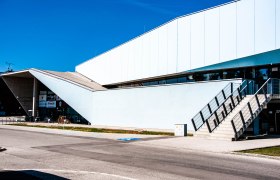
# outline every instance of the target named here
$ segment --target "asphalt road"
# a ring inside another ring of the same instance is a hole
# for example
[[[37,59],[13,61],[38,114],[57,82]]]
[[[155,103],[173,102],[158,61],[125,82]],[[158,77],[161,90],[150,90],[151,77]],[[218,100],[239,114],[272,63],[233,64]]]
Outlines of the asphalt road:
[[[114,140],[95,138],[78,137],[52,134],[4,129],[0,128],[0,147],[6,148],[7,150],[0,152],[0,179],[7,179],[11,177],[23,179],[36,179],[40,178],[45,179],[228,179],[280,179],[280,161],[261,158],[256,158],[227,154],[223,154],[188,151],[184,151],[180,149],[166,149],[153,146],[145,146],[135,143],[125,142]]]

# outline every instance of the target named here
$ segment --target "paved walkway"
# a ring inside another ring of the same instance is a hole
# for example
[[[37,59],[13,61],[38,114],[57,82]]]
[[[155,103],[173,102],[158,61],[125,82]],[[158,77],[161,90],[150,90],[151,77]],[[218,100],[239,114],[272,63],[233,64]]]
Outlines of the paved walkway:
[[[232,141],[216,140],[204,139],[192,137],[173,137],[175,138],[164,139],[152,140],[144,142],[135,142],[135,143],[144,145],[148,146],[151,145],[160,147],[165,148],[174,148],[184,150],[192,150],[196,151],[213,152],[222,152],[226,153],[243,150],[259,148],[265,147],[276,146],[280,146],[280,138],[270,139],[244,140],[246,141]]]
[[[126,134],[100,133],[88,132],[83,132],[67,130],[49,129],[45,128],[25,127],[4,125],[0,125],[0,131],[2,127],[3,128],[17,130],[24,130],[36,132],[49,133],[65,135],[85,137],[101,138],[110,139],[116,140],[120,138],[140,138],[143,140],[131,142],[132,143],[144,146],[150,146],[162,148],[174,148],[180,150],[187,150],[209,152],[213,152],[218,153],[220,152],[227,153],[235,151],[250,149],[266,147],[273,146],[280,146],[280,138],[268,139],[263,139],[240,141],[233,141],[213,140],[203,139],[192,137],[172,137],[160,136],[148,135]]]

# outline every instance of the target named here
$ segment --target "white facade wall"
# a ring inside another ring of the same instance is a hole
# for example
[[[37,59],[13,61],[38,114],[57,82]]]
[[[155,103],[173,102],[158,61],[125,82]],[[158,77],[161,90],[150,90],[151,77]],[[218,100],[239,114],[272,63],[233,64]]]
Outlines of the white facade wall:
[[[232,82],[240,84],[242,80],[219,81],[177,84],[145,87],[98,91],[91,91],[84,88],[58,78],[50,76],[35,70],[30,70],[30,73],[57,95],[93,125],[120,126],[127,127],[144,128],[173,129],[175,124],[188,124],[188,130],[194,130],[191,121],[191,119],[229,83]],[[207,88],[207,94],[205,91]],[[234,87],[237,88],[236,84]]]
[[[181,72],[196,68],[236,59],[280,48],[280,0],[242,0],[190,15],[178,18],[151,31],[109,51],[86,62],[76,66],[76,71],[90,78],[103,85],[116,83]]]
[[[170,85],[156,86],[133,88],[102,91],[92,92],[92,106],[88,109],[92,113],[90,121],[95,125],[104,125],[128,127],[143,128],[172,129],[174,128],[174,124],[188,124],[188,130],[193,131],[193,126],[190,120],[230,82],[240,83],[240,80],[234,80],[230,81],[219,81],[195,83],[174,84]],[[236,88],[239,86],[233,86]],[[205,91],[207,88],[207,94]]]
[[[279,34],[280,30],[280,1],[278,0],[276,0],[276,34],[275,32],[276,36],[275,34],[276,38],[276,47],[279,48],[280,48],[280,32]]]

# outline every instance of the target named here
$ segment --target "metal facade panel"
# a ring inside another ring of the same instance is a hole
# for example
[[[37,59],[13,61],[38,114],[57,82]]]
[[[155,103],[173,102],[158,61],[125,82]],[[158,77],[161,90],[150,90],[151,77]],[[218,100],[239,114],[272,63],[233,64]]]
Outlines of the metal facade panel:
[[[112,71],[112,67],[107,65],[113,60],[108,58],[111,54],[109,53],[107,53],[103,55],[102,59],[98,59],[97,66],[94,70],[94,74],[99,76],[102,75],[102,79],[101,80],[105,82],[109,82],[114,80],[113,75],[113,74],[117,73]],[[110,72],[106,74],[105,73],[105,72]]]
[[[237,2],[237,58],[244,57],[249,55],[253,55],[255,51],[255,27],[254,29],[255,24],[254,7],[255,5],[254,0],[243,0]]]
[[[142,52],[143,56],[142,61],[142,73],[140,78],[144,78],[149,77],[150,73],[150,65],[151,61],[150,56],[150,37],[151,37],[150,33],[146,34],[142,37]]]
[[[135,56],[135,68],[134,66],[135,72],[134,72],[135,74],[135,79],[139,79],[141,77],[142,69],[142,39],[139,38],[134,40],[135,42],[135,50],[134,48]]]
[[[101,75],[103,75],[100,70],[101,58],[102,60],[105,56],[105,53],[104,55],[99,57],[95,59],[92,59],[94,60],[90,63],[92,64],[85,67],[87,71],[92,77],[96,77],[96,81],[104,82],[104,77],[101,77]],[[105,69],[105,68],[106,67],[102,68]]]
[[[276,41],[275,33],[276,29],[276,10],[275,6],[276,4],[276,0],[255,0],[255,46],[255,53],[261,53],[267,51],[269,51],[275,49]]]
[[[126,81],[127,79],[127,70],[129,69],[127,69],[129,61],[128,56],[128,52],[130,43],[129,43],[122,45],[119,50],[118,58],[118,62],[122,65],[121,66],[119,74],[122,76],[119,77],[119,81]]]
[[[168,55],[168,27],[167,25],[163,25],[165,26],[161,26],[158,30],[159,34],[159,54],[158,71],[158,75],[162,75],[167,74]]]
[[[191,46],[190,48],[191,43],[190,22],[190,18],[191,17],[188,16],[178,19],[178,61],[177,72],[180,72],[185,71],[190,69],[190,65],[191,57],[190,59],[191,53]]]
[[[280,50],[280,0],[276,0],[276,46],[277,50],[279,48]]]
[[[150,50],[151,56],[151,60],[150,69],[151,67],[150,72],[151,76],[155,76],[157,75],[159,56],[159,50],[158,45],[159,47],[158,40],[159,42],[158,35],[158,31],[152,31],[151,34],[150,44],[151,52]]]
[[[280,47],[280,0],[241,0],[222,6],[187,16],[178,18],[128,42],[127,43],[76,67],[77,71],[103,85],[108,84],[117,83],[173,73],[185,71],[221,62],[229,61],[240,58],[275,49]],[[110,72],[109,76],[107,72]]]
[[[230,5],[220,7],[220,62],[231,60],[236,58],[236,45],[237,47],[236,40],[236,35],[237,37],[236,30],[236,5],[235,3],[233,4],[228,4]]]
[[[205,65],[209,65],[217,63],[219,63],[220,59],[220,28],[219,30],[220,24],[220,9],[218,8],[216,8],[205,12]]]
[[[127,80],[130,81],[128,80],[133,80],[135,78],[134,74],[135,68],[134,70],[135,59],[135,55],[134,57],[135,51],[134,53],[135,49],[135,41],[132,41],[129,46],[127,51],[129,59],[127,73]]]
[[[168,23],[168,44],[167,42],[168,50],[168,68],[167,73],[169,74],[178,72],[177,71],[177,48],[178,45],[177,40],[178,36],[177,29],[177,20],[171,21],[173,22]]]
[[[200,12],[202,13],[198,13],[191,16],[191,68],[196,68],[204,66],[204,48],[205,44],[204,37],[204,12]]]

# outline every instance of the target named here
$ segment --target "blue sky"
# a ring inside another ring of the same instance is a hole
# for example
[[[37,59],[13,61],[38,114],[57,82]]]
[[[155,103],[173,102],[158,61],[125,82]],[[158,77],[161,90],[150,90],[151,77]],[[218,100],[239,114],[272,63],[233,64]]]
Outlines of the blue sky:
[[[106,51],[131,39],[176,17],[221,4],[231,1],[232,0],[0,0],[0,71],[5,71],[7,68],[6,62],[12,62],[14,71],[33,67],[43,69],[61,71],[73,71],[76,65]]]

